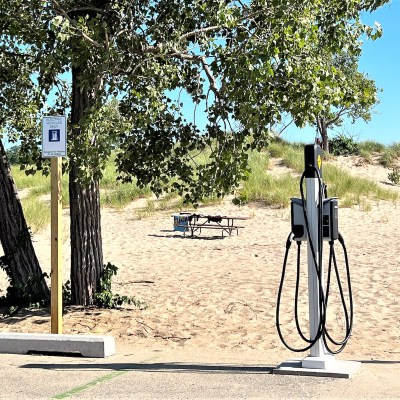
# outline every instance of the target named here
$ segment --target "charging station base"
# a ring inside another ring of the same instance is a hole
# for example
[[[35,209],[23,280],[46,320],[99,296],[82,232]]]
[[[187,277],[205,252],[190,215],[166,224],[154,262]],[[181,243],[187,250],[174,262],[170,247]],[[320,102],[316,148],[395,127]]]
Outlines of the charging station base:
[[[309,376],[318,377],[341,378],[351,378],[357,371],[360,368],[361,364],[360,362],[352,361],[346,361],[336,360],[328,365],[325,369],[315,368],[303,368],[303,359],[290,359],[285,361],[273,370],[273,374],[286,375]]]

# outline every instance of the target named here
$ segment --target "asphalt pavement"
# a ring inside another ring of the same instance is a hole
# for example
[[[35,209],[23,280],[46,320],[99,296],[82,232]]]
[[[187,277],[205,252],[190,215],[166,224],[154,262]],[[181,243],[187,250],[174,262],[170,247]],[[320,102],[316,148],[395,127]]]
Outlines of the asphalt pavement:
[[[118,349],[116,355],[103,359],[95,359],[49,355],[24,355],[0,354],[0,399],[8,399],[197,399],[329,399],[333,398],[350,399],[377,399],[400,398],[400,361],[368,360],[356,360],[362,362],[361,367],[354,377],[350,379],[273,375],[273,369],[277,366],[262,360],[263,354],[248,356],[248,354],[190,352],[170,350],[153,350],[136,348],[131,346]]]

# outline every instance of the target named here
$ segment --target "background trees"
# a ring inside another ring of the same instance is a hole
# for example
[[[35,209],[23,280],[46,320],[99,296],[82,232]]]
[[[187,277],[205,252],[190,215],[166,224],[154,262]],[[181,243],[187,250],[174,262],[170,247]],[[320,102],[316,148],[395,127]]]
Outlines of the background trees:
[[[334,98],[332,104],[327,103],[323,96],[320,101],[325,105],[325,109],[316,116],[316,127],[322,139],[322,149],[329,152],[328,139],[328,130],[343,123],[343,119],[347,118],[353,123],[360,118],[366,121],[370,120],[373,107],[378,103],[378,99],[377,95],[378,91],[374,81],[365,74],[358,71],[358,57],[353,54],[344,53],[334,54],[331,63],[331,68],[340,81],[342,79],[342,92]],[[327,90],[331,90],[328,86]]]
[[[23,149],[30,158],[37,153],[38,140],[27,121],[39,124],[41,113],[65,113],[70,116],[69,157],[71,224],[71,278],[73,303],[91,305],[103,266],[98,182],[105,162],[116,139],[121,144],[116,166],[125,182],[136,176],[140,185],[149,185],[155,193],[175,191],[189,201],[197,202],[207,195],[223,196],[246,177],[247,150],[267,144],[269,136],[267,126],[279,122],[282,113],[289,113],[298,126],[311,121],[327,110],[320,98],[332,105],[332,98],[345,98],[342,82],[325,59],[343,51],[350,55],[360,53],[360,36],[375,34],[360,22],[360,12],[378,7],[386,1],[351,0],[307,1],[213,1],[165,0],[132,2],[127,0],[33,0],[26,2],[15,0],[0,0],[1,51],[23,60],[36,88],[36,108],[19,120],[10,117],[9,125],[18,125]],[[195,111],[204,108],[204,129],[185,114],[184,107],[191,107],[198,121],[200,114]],[[118,99],[118,110],[109,114],[106,107],[111,98]],[[13,117],[18,110],[10,107],[9,113]],[[40,158],[36,167],[43,168]]]

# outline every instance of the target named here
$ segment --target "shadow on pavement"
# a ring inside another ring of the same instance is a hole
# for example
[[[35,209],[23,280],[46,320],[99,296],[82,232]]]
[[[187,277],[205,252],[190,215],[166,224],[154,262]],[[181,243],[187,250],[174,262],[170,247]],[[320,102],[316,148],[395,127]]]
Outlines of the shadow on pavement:
[[[244,374],[271,374],[275,367],[267,366],[247,366],[229,365],[207,364],[195,364],[173,363],[116,363],[94,364],[77,363],[73,364],[69,363],[61,364],[51,363],[47,364],[43,363],[34,363],[23,365],[19,368],[25,368],[59,370],[90,370],[95,369],[135,371],[150,372],[183,372],[206,373],[221,373]]]
[[[386,360],[356,360],[364,364],[400,364],[400,361]]]

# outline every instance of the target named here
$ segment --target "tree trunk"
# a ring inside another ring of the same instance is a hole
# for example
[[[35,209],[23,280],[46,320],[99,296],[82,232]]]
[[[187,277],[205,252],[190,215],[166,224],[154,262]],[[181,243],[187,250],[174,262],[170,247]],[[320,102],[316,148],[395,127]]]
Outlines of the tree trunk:
[[[329,153],[329,144],[327,127],[326,120],[324,117],[317,117],[317,124],[318,132],[320,133],[322,141],[322,148],[325,152]]]
[[[87,185],[80,182],[78,174],[78,161],[71,161],[69,180],[70,209],[71,263],[71,291],[72,303],[78,305],[91,305],[94,301],[94,297],[103,269],[103,260],[101,226],[100,205],[99,184],[98,180],[91,180]],[[80,121],[91,102],[91,95],[86,87],[82,88],[79,84],[79,68],[73,67],[72,72],[72,112],[71,119],[73,131],[73,140],[81,134]]]
[[[35,283],[30,282],[26,287],[27,293],[31,295],[31,300],[36,301],[43,300],[48,304],[50,300],[50,293],[34,250],[29,229],[25,219],[15,183],[11,175],[11,171],[2,141],[0,139],[0,241],[4,252],[3,263],[10,281],[10,286],[21,285],[27,284],[29,278],[34,279]]]

